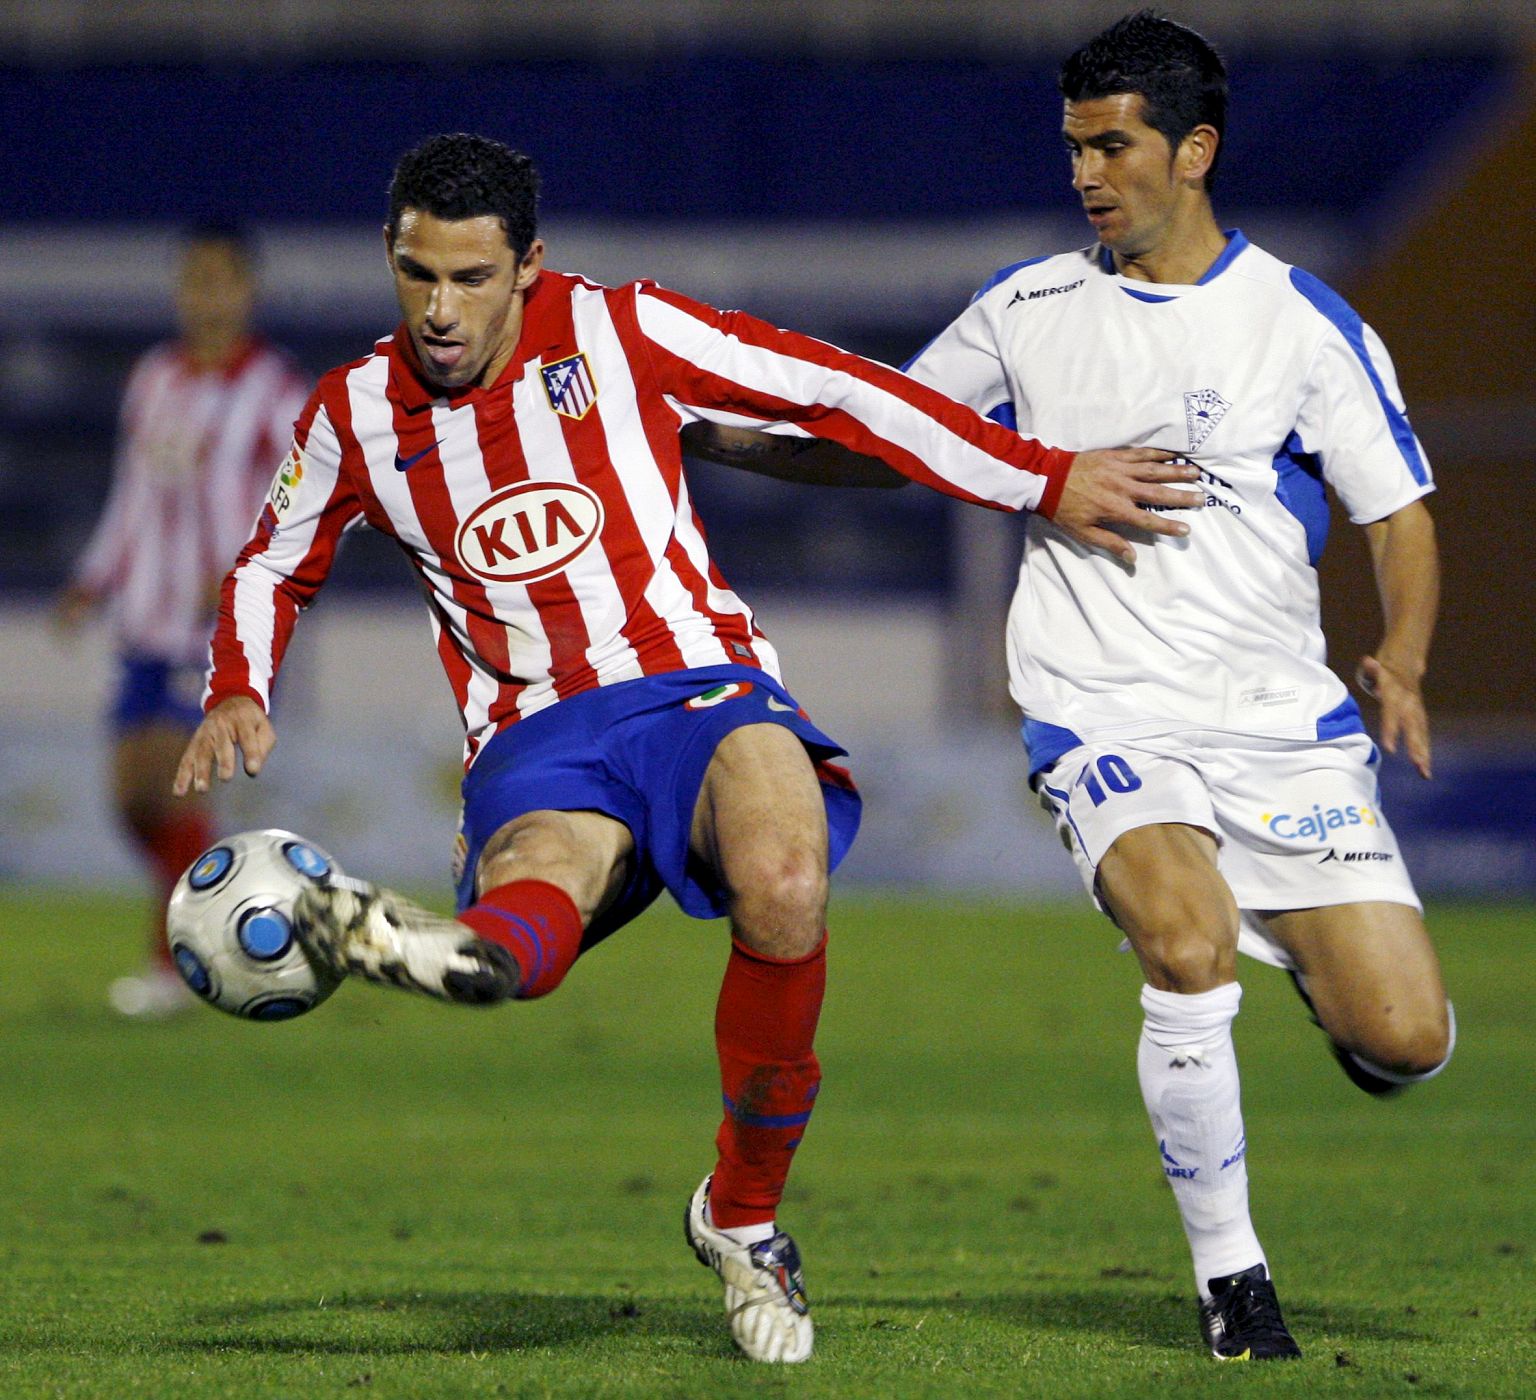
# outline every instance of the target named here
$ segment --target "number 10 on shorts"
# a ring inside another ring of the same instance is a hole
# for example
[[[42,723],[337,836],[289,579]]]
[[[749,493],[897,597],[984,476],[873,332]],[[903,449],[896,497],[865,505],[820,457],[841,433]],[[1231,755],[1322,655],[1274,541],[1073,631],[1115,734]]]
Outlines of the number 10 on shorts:
[[[1085,766],[1076,783],[1084,788],[1096,808],[1102,806],[1110,793],[1124,794],[1136,791],[1142,786],[1142,781],[1123,758],[1115,754],[1104,754]]]

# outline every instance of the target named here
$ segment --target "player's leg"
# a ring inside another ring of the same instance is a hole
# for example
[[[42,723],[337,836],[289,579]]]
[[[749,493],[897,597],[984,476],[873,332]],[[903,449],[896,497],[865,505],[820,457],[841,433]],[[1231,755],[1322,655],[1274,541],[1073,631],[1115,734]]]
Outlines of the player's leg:
[[[604,749],[627,715],[650,696],[650,682],[631,683],[582,693],[504,728],[483,745],[467,775],[455,875],[459,918],[449,919],[352,880],[306,895],[297,910],[300,937],[327,965],[460,1002],[479,1003],[542,996],[558,985],[584,946],[640,912],[660,888],[648,862],[637,855],[634,832],[644,827],[645,805],[629,783],[616,776]]]
[[[592,810],[526,812],[499,826],[483,846],[474,882],[480,896],[454,919],[435,914],[390,891],[348,878],[305,892],[296,908],[296,922],[306,949],[332,969],[462,1003],[481,1005],[545,995],[556,987],[579,955],[584,928],[617,894],[634,847],[629,830],[621,821]]]
[[[1369,1093],[1385,1094],[1434,1076],[1447,1064],[1454,1045],[1454,1017],[1445,992],[1438,958],[1418,909],[1403,903],[1370,901],[1267,914],[1264,920],[1270,935],[1293,959],[1297,984],[1353,1081]]]
[[[1097,867],[1100,897],[1130,941],[1143,970],[1143,1029],[1138,1052],[1138,1077],[1159,1148],[1163,1171],[1174,1193],[1193,1258],[1205,1337],[1214,1354],[1222,1359],[1290,1357],[1300,1353],[1283,1322],[1263,1252],[1250,1219],[1246,1162],[1247,1145],[1232,1028],[1242,997],[1235,973],[1239,918],[1236,903],[1217,867],[1217,844],[1210,832],[1184,824],[1155,824],[1129,830],[1116,839]]]
[[[123,1014],[150,1018],[167,1015],[192,1002],[172,963],[165,934],[165,910],[178,878],[212,842],[211,814],[206,800],[174,800],[169,787],[189,731],[175,716],[152,712],[129,723],[118,725],[112,755],[112,793],[115,812],[140,853],[152,880],[152,904],[146,930],[146,963],[143,972],[116,980],[109,991],[112,1004]]]
[[[812,1335],[797,1247],[774,1221],[794,1153],[806,1129],[821,1079],[813,1042],[825,988],[828,821],[821,787],[802,741],[789,729],[768,722],[735,728],[720,741],[709,763],[694,811],[690,852],[717,874],[731,921],[732,944],[718,1002],[715,1027],[725,1113],[717,1138],[718,1164],[690,1202],[686,1223],[690,1244],[721,1274],[735,1340],[755,1360],[800,1361],[811,1353]]]

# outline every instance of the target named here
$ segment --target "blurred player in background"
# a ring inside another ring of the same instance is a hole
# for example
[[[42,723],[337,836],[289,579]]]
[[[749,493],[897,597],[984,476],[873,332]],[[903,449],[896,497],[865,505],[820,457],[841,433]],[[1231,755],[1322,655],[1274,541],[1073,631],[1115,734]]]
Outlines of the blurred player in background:
[[[180,754],[200,718],[198,703],[221,574],[250,531],[307,389],[291,359],[252,333],[256,281],[253,250],[241,229],[204,223],[185,233],[174,289],[179,338],[146,351],[131,372],[122,403],[112,485],[97,526],[57,607],[58,623],[73,632],[96,606],[105,604],[119,669],[111,717],[114,734],[112,789],[116,811],[148,865],[156,887],[146,969],[112,984],[111,1003],[125,1015],[156,1018],[188,1004],[188,993],[169,960],[163,921],[167,898],[179,875],[211,840],[207,803],[176,804],[167,791]]]
[[[1116,23],[1069,58],[1060,77],[1074,187],[1098,237],[1098,246],[1005,268],[909,368],[912,375],[1032,434],[1074,445],[1108,437],[1172,449],[1200,465],[1205,507],[1183,540],[1157,539],[1131,571],[1082,549],[1044,522],[1031,522],[1007,634],[1012,690],[1022,709],[1031,774],[1099,905],[1126,935],[1145,976],[1138,1077],[1192,1252],[1205,1339],[1217,1358],[1296,1357],[1250,1217],[1233,1022],[1238,1010],[1237,951],[1289,970],[1353,1082],[1376,1095],[1438,1074],[1453,1048],[1453,1020],[1420,905],[1378,801],[1376,752],[1355,702],[1326,664],[1315,567],[1328,529],[1328,486],[1368,537],[1385,624],[1379,647],[1359,664],[1360,686],[1379,701],[1381,742],[1430,777],[1429,727],[1421,688],[1438,602],[1438,555],[1425,497],[1434,487],[1381,341],[1333,290],[1217,225],[1209,194],[1224,126],[1227,75],[1220,57],[1200,35],[1148,11]]]
[[[1227,87],[1223,61],[1200,35],[1148,11],[1116,23],[1068,59],[1061,77],[1073,185],[1098,236],[1097,246],[1005,267],[908,367],[914,377],[1031,436],[1080,447],[1106,439],[1163,447],[1199,465],[1202,507],[1187,537],[1149,537],[1133,568],[1032,516],[1007,635],[1012,693],[1022,709],[1031,774],[1096,902],[1127,936],[1145,977],[1138,1077],[1193,1255],[1203,1336],[1218,1359],[1298,1356],[1249,1215],[1244,1129],[1233,1040],[1238,950],[1288,970],[1352,1082],[1377,1096],[1438,1074],[1451,1055],[1455,1025],[1419,903],[1377,798],[1378,754],[1346,689],[1326,665],[1315,566],[1327,532],[1329,486],[1368,538],[1385,622],[1381,644],[1359,664],[1360,687],[1379,702],[1381,742],[1430,777],[1430,742],[1421,685],[1438,604],[1438,555],[1425,497],[1433,485],[1381,341],[1334,291],[1217,225],[1209,194],[1224,125]]]
[[[664,887],[694,917],[730,916],[732,939],[715,1022],[724,1106],[714,1171],[694,1193],[686,1215],[688,1243],[722,1278],[733,1339],[758,1361],[800,1362],[812,1351],[812,1331],[795,1242],[776,1227],[776,1209],[820,1084],[813,1042],[824,990],[828,875],[855,836],[860,802],[829,740],[783,687],[774,650],[712,562],[682,474],[679,429],[691,423],[791,420],[960,498],[1041,512],[1090,537],[1110,518],[1175,535],[1186,528],[1137,507],[1183,499],[1168,483],[1194,475],[1157,452],[1067,455],[1020,438],[893,371],[736,312],[722,312],[641,281],[615,290],[545,268],[536,228],[537,175],[527,158],[481,136],[437,136],[404,156],[395,171],[384,238],[404,323],[368,357],[326,375],[301,416],[291,457],[224,590],[203,723],[182,758],[175,790],[201,792],[234,772],[236,747],[255,774],[275,742],[265,709],[295,618],[324,582],[343,533],[364,521],[396,537],[423,581],[439,651],[467,730],[458,920],[442,918],[362,882],[314,891],[296,910],[301,940],[328,966],[464,1004],[539,997],[555,989],[579,955],[639,914]]]

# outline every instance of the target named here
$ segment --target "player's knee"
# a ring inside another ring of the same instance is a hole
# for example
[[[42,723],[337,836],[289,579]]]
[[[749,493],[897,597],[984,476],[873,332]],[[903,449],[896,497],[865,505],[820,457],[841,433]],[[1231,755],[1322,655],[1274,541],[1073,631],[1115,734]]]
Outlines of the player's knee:
[[[161,799],[160,795],[141,791],[129,791],[119,794],[119,805],[123,821],[136,838],[145,842],[152,841],[171,815],[170,802]]]
[[[1234,980],[1235,957],[1230,949],[1214,941],[1186,938],[1163,941],[1141,951],[1141,962],[1151,984],[1179,993],[1196,994]]]
[[[1446,1066],[1454,1047],[1453,1017],[1448,1003],[1435,1007],[1428,1007],[1411,1015],[1395,1018],[1390,1025],[1376,1032],[1358,1053],[1369,1062],[1407,1081],[1429,1077]]]
[[[812,952],[823,936],[829,885],[826,863],[817,853],[801,846],[753,852],[745,860],[734,863],[731,875],[731,908],[737,937],[753,949],[776,958],[796,959]]]
[[[1150,984],[1175,992],[1195,994],[1236,979],[1236,911],[1215,910],[1184,899],[1175,898],[1141,911],[1144,916],[1129,926],[1132,941]]]

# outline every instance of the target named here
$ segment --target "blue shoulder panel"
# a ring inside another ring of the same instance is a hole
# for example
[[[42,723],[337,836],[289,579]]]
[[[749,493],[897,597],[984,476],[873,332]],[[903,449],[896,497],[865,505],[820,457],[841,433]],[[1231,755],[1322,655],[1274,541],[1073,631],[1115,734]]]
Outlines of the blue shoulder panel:
[[[999,270],[979,288],[969,301],[973,304],[992,289],[1021,269],[1038,264],[1047,260],[1055,254],[1046,254],[1014,263]]]
[[[1273,467],[1277,474],[1276,495],[1281,504],[1301,523],[1305,531],[1309,562],[1315,566],[1323,553],[1329,531],[1330,515],[1319,456],[1303,451],[1299,435],[1293,431],[1273,458]]]
[[[1428,483],[1430,477],[1405,414],[1392,403],[1365,345],[1363,320],[1346,301],[1319,279],[1301,269],[1293,267],[1290,272],[1291,283],[1321,314],[1343,334],[1361,362],[1376,393],[1393,437],[1415,481],[1422,486]]]
[[[1014,263],[999,270],[975,292],[968,304],[973,304],[993,288],[1021,269],[1046,261],[1055,254],[1046,254]],[[903,372],[910,372],[911,368],[944,332],[940,331],[905,361],[900,367]]]

